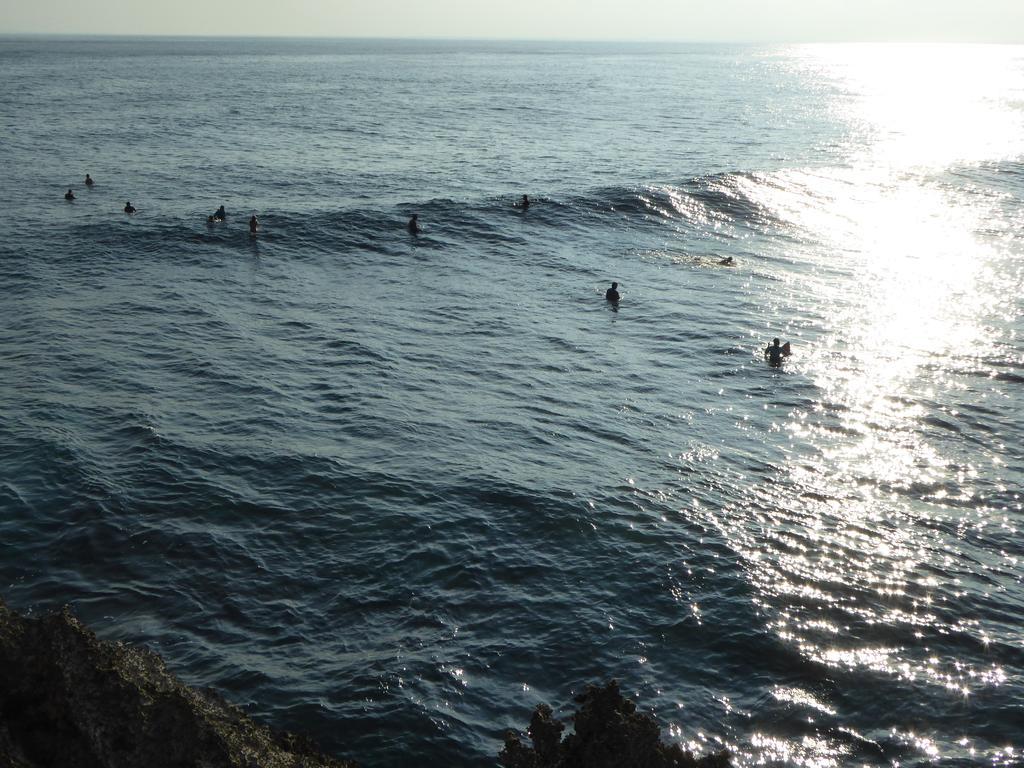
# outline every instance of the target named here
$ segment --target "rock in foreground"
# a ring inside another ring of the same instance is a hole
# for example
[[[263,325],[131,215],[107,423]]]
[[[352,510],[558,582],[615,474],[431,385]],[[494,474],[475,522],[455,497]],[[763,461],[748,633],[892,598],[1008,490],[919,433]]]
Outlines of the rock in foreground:
[[[585,692],[574,699],[580,706],[573,717],[574,733],[561,740],[564,724],[553,717],[551,708],[542,704],[534,712],[528,731],[533,747],[525,746],[515,733],[509,732],[498,762],[506,768],[728,768],[730,764],[729,753],[724,751],[698,758],[674,744],[666,745],[660,741],[658,725],[652,717],[636,712],[636,705],[621,695],[617,682],[613,681],[604,687],[589,686]]]
[[[257,723],[213,693],[186,687],[169,673],[160,657],[150,652],[100,640],[67,611],[39,619],[23,618],[0,601],[0,768],[254,768],[354,768],[355,764],[322,756],[308,740],[289,734],[275,732]]]

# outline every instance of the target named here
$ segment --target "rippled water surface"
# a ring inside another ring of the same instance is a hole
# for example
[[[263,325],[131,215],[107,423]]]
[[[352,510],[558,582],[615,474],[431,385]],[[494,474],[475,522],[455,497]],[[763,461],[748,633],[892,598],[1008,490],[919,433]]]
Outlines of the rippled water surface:
[[[700,749],[728,745],[741,765],[1020,765],[1024,683],[1021,511],[1024,356],[1024,48],[911,46],[733,47],[318,41],[22,40],[0,39],[4,233],[0,237],[0,594],[19,609],[41,611],[67,602],[102,635],[150,645],[186,680],[219,688],[259,718],[311,734],[328,749],[374,766],[488,764],[508,727],[523,727],[538,700],[564,711],[582,684],[614,676],[660,720],[666,737]],[[766,367],[760,349],[774,335],[793,342],[785,368]],[[602,298],[612,279],[623,294],[617,309]],[[204,221],[222,203],[230,214],[223,225]],[[403,226],[414,212],[424,228],[415,238]],[[510,204],[525,192],[535,203],[525,212]],[[252,212],[263,222],[254,238],[245,225]]]

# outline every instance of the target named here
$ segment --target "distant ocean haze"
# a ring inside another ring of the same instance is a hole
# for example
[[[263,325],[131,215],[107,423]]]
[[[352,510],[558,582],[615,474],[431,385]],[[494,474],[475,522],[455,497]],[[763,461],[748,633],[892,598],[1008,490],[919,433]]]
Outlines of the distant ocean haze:
[[[665,737],[702,750],[728,746],[740,765],[1013,764],[1019,748],[1020,653],[1023,330],[1024,48],[1011,46],[722,46],[350,41],[0,38],[6,236],[0,239],[0,582],[5,601],[36,612],[67,602],[104,636],[151,645],[185,681],[217,688],[252,714],[368,765],[478,765],[495,757],[505,728],[522,728],[540,700],[565,714],[583,684],[614,677],[662,722]],[[776,335],[794,351],[781,368],[766,366],[763,347]],[[604,299],[613,280],[622,296],[616,307]],[[206,221],[223,204],[226,222]]]

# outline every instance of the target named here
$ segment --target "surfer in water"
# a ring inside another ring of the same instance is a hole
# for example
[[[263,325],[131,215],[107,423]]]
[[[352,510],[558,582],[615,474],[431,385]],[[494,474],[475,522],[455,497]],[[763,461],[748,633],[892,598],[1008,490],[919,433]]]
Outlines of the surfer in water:
[[[255,214],[253,214],[249,221],[249,227],[250,233],[255,234],[257,231],[259,226],[259,222]]]
[[[776,337],[772,341],[764,350],[764,356],[770,366],[775,367],[781,367],[784,357],[790,356],[790,345],[788,342],[784,345],[780,345],[780,339]]]
[[[133,214],[136,212],[136,208],[132,205],[130,201],[126,201],[124,208],[124,213],[129,214]]]
[[[620,295],[617,289],[618,283],[616,282],[612,282],[611,287],[607,290],[605,295],[606,301],[616,304],[619,303]]]
[[[525,194],[523,194],[521,200],[513,205],[516,207],[525,210],[529,208],[530,204],[529,197]]]
[[[422,231],[420,226],[418,223],[418,214],[412,214],[407,224],[407,228],[410,234],[417,235]]]
[[[221,205],[213,215],[213,220],[218,221],[224,221],[226,218],[226,213],[225,206]]]
[[[734,266],[735,264],[733,256],[729,256],[724,258],[718,262],[719,265],[728,266]]]
[[[84,180],[85,185],[89,187],[93,186],[94,182],[89,174],[87,173],[85,177],[85,182]]]
[[[72,189],[68,189],[68,190],[64,196],[65,201],[71,201],[75,200],[75,196]]]

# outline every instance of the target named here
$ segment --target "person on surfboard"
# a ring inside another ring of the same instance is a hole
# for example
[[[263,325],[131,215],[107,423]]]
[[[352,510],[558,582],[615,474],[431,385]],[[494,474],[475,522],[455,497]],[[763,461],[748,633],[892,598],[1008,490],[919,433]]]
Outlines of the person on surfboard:
[[[136,212],[136,208],[132,205],[130,201],[126,201],[124,208],[124,213],[129,214],[133,214]]]
[[[85,182],[84,180],[85,185],[89,187],[93,186],[94,182],[90,175],[90,174],[87,173],[85,177]]]
[[[418,223],[418,214],[412,214],[407,224],[407,228],[410,233],[414,235],[419,234],[422,230]]]
[[[521,200],[513,205],[516,207],[525,210],[529,208],[530,202],[527,195],[523,193]]]
[[[249,227],[250,233],[256,234],[259,226],[259,222],[255,214],[253,214],[249,221]]]
[[[607,301],[615,304],[619,303],[620,295],[617,289],[618,283],[616,282],[612,282],[611,286],[606,292],[605,297]]]
[[[770,366],[775,367],[781,367],[784,357],[790,356],[791,352],[790,342],[780,346],[780,339],[776,337],[772,341],[764,350],[764,355]]]
[[[75,198],[75,196],[72,189],[68,189],[68,190],[64,196],[64,199],[68,201],[73,201]]]
[[[226,213],[225,206],[221,205],[213,215],[212,217],[214,221],[224,221],[226,218]]]

